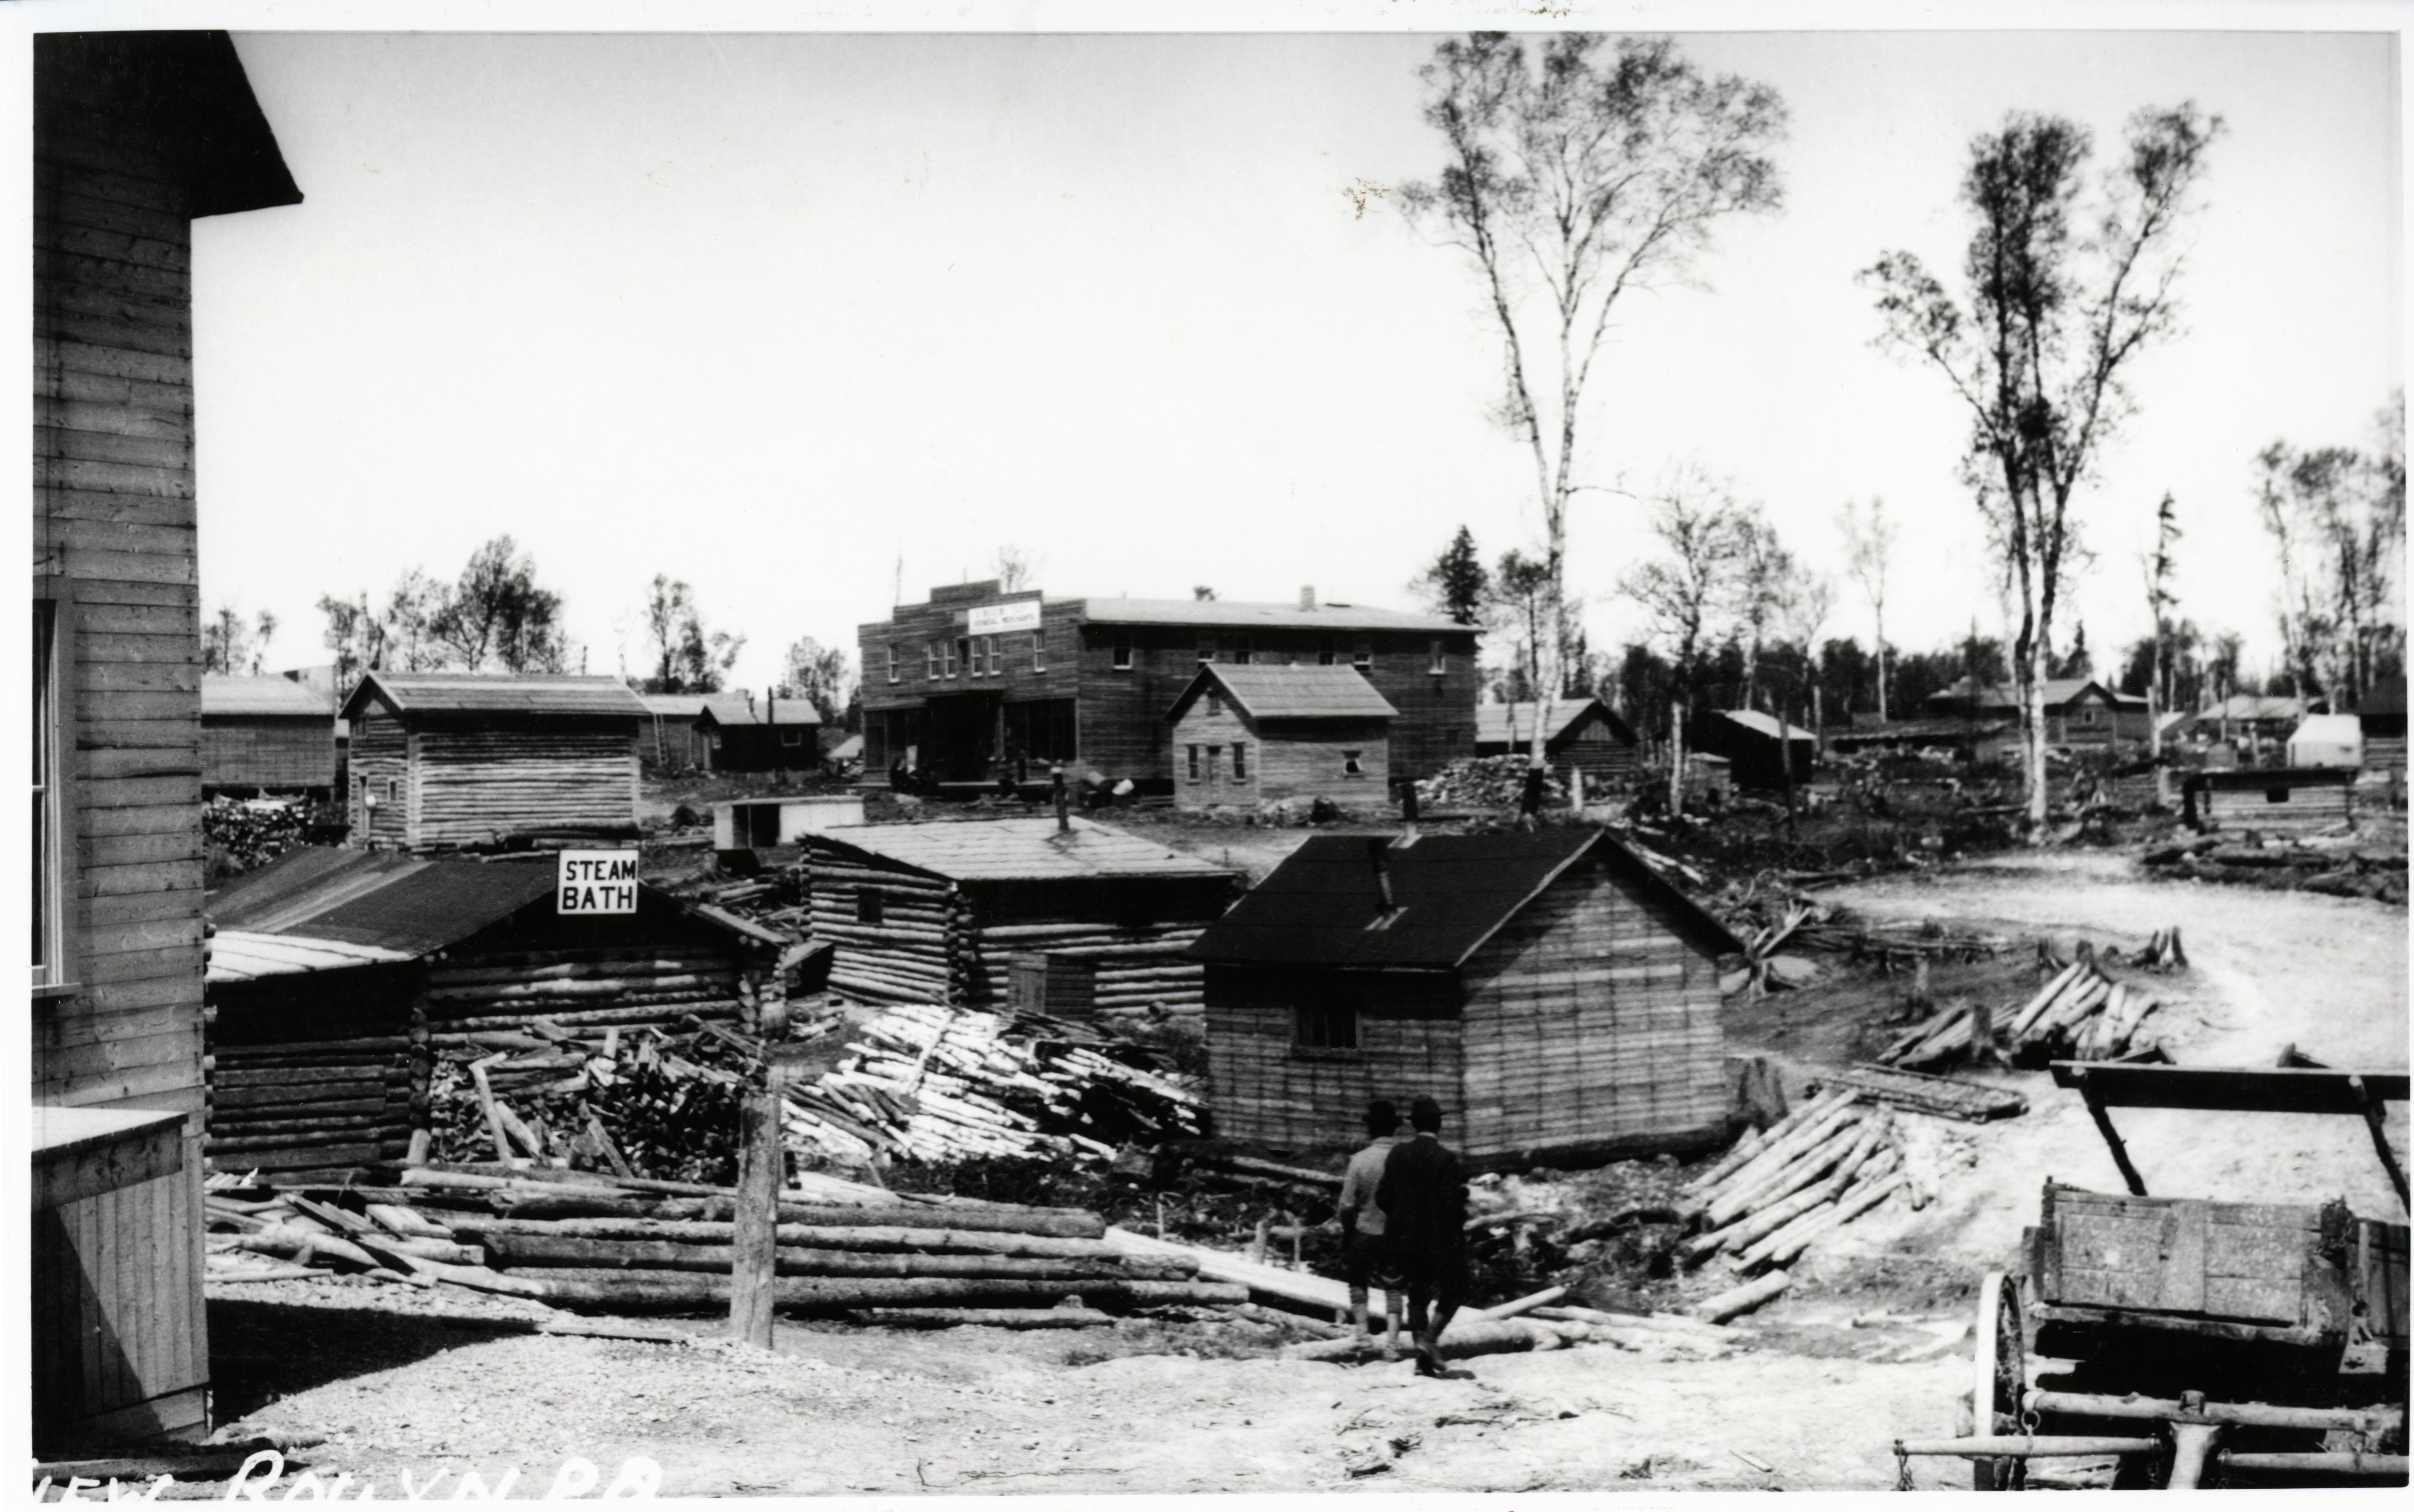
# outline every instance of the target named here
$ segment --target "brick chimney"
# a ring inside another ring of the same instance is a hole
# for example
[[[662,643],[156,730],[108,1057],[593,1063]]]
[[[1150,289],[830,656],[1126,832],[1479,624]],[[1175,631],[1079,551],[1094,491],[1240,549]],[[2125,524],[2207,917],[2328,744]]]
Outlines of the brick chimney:
[[[1311,586],[1304,586],[1300,589],[1298,606],[1301,611],[1313,611],[1318,607],[1315,588]]]

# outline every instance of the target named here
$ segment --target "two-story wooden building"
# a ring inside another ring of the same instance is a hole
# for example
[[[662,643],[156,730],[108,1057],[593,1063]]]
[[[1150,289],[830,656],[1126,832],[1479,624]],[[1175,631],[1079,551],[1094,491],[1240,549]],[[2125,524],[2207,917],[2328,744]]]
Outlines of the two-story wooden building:
[[[298,203],[301,198],[230,38],[219,31],[37,35],[33,38],[33,573],[31,657],[31,1268],[29,1358],[32,1442],[37,1456],[78,1456],[110,1444],[206,1430],[210,1362],[202,1294],[203,1004],[201,645],[198,612],[192,320],[192,224],[197,218]]]
[[[1478,631],[1443,618],[1319,600],[1304,588],[1294,603],[1116,598],[1051,599],[1035,589],[1007,593],[987,581],[935,588],[925,603],[899,606],[887,620],[860,626],[866,778],[876,782],[900,768],[946,783],[994,785],[1001,777],[1044,783],[1050,764],[1060,763],[1161,793],[1174,787],[1173,742],[1164,715],[1205,664],[1353,667],[1396,712],[1389,730],[1386,765],[1393,780],[1426,776],[1474,749]]]

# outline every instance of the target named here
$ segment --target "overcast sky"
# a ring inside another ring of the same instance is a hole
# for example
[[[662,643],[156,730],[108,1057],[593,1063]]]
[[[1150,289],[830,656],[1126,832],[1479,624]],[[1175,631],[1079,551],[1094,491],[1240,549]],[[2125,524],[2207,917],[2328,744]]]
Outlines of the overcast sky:
[[[1387,198],[1345,193],[1431,176],[1439,152],[1418,110],[1430,36],[503,36],[240,34],[236,44],[306,201],[195,226],[202,601],[280,617],[272,667],[320,660],[319,594],[382,591],[413,564],[449,579],[479,541],[506,531],[530,551],[596,671],[644,670],[634,612],[657,571],[691,582],[711,625],[750,637],[737,680],[759,689],[798,635],[846,645],[902,593],[983,575],[1004,544],[1037,556],[1048,593],[1287,599],[1310,583],[1328,598],[1408,607],[1409,580],[1464,522],[1490,557],[1534,533],[1531,461],[1486,414],[1499,389],[1496,334],[1460,255],[1420,238]],[[1890,638],[1916,649],[2004,621],[1956,461],[1967,428],[1938,378],[1871,349],[1877,320],[1855,273],[1896,246],[1957,269],[1969,227],[1953,195],[1973,137],[2019,109],[2072,115],[2109,148],[2133,110],[2190,99],[2224,116],[2183,286],[2188,334],[2134,369],[2140,409],[2080,505],[2099,561],[2077,600],[2097,656],[2144,630],[2137,559],[2166,489],[2180,502],[2182,612],[2269,657],[2274,577],[2251,509],[2250,457],[2270,440],[2364,446],[2403,372],[2399,81],[2388,33],[1688,33],[1689,56],[1775,85],[1792,111],[1782,214],[1727,224],[1691,287],[1628,305],[1586,408],[1588,482],[1638,485],[1691,458],[1765,503],[1805,561],[1840,576],[1838,505],[1882,495],[1903,527]],[[1601,645],[1638,629],[1611,586],[1642,549],[1639,504],[1593,492],[1575,515],[1570,570]],[[1868,635],[1867,610],[1841,584],[1831,631]]]

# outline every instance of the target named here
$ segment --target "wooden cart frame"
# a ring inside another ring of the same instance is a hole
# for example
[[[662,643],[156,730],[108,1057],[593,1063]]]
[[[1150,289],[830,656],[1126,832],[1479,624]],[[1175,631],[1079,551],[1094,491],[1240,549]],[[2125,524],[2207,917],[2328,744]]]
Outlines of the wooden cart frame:
[[[1897,1456],[1954,1455],[1971,1460],[1976,1490],[2018,1489],[2034,1458],[2113,1458],[2116,1487],[2193,1489],[2213,1480],[2267,1486],[2407,1479],[2407,1225],[2356,1217],[2340,1199],[2316,1206],[2243,1204],[2151,1195],[2109,1115],[2118,1106],[2359,1116],[2404,1208],[2407,1175],[2385,1135],[2385,1104],[2407,1100],[2407,1073],[2298,1068],[2265,1070],[2061,1061],[2051,1067],[2056,1085],[2080,1093],[2128,1188],[2115,1195],[2046,1183],[2038,1225],[2026,1231],[2024,1276],[1988,1275],[1980,1289],[1973,1388],[1960,1437],[1896,1443]],[[2030,1350],[2062,1368],[2030,1380]]]

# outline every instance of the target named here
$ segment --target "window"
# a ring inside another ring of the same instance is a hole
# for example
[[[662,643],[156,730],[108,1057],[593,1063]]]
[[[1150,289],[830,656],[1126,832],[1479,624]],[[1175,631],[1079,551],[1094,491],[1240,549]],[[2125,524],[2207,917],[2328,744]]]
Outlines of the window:
[[[1250,664],[1252,658],[1251,639],[1246,633],[1241,633],[1233,637],[1233,648],[1232,660],[1237,664]]]
[[[1446,667],[1445,644],[1440,637],[1429,639],[1429,674],[1438,676],[1445,674]]]
[[[1353,666],[1363,673],[1370,668],[1373,659],[1372,635],[1360,635],[1356,638],[1353,655]]]
[[[934,640],[926,643],[927,676],[929,680],[938,680],[941,676],[942,657],[940,642]]]
[[[857,888],[856,913],[858,923],[876,925],[885,922],[885,895],[876,889]]]
[[[1344,750],[1342,754],[1343,760],[1343,771],[1345,776],[1363,776],[1363,770],[1361,750]]]
[[[1232,748],[1232,776],[1235,781],[1245,781],[1248,776],[1247,762],[1247,746],[1245,742],[1235,742]]]
[[[1045,634],[1043,630],[1034,630],[1031,636],[1032,670],[1035,674],[1045,672],[1047,667]]]
[[[1336,1050],[1355,1050],[1359,1047],[1358,1015],[1354,1006],[1331,999],[1294,1005],[1294,1045],[1304,1049]]]
[[[1133,666],[1133,641],[1129,632],[1117,632],[1112,640],[1111,663],[1113,670],[1129,671]]]
[[[1334,665],[1337,659],[1337,642],[1334,637],[1328,635],[1319,638],[1319,665]]]
[[[58,606],[53,600],[37,600],[33,606],[32,685],[34,697],[31,763],[32,939],[31,983],[37,988],[61,986],[68,980],[67,921],[70,893],[66,866],[66,810],[59,780],[62,724]]]
[[[1206,756],[1206,778],[1211,782],[1214,781],[1217,778],[1221,763],[1223,749],[1220,745],[1212,745],[1207,748]]]
[[[987,674],[986,661],[989,637],[982,636],[969,638],[966,660],[966,675],[973,677],[979,677]]]
[[[963,660],[968,649],[968,642],[961,637],[943,642],[944,675],[951,679],[958,675],[960,661]]]
[[[1200,778],[1200,749],[1197,744],[1187,745],[1187,764],[1186,771],[1187,780],[1195,782]]]
[[[781,746],[785,747],[800,747],[802,743],[802,730],[793,728],[781,731]]]
[[[898,648],[893,643],[887,646],[887,681],[891,684],[900,682],[900,660]]]
[[[1211,688],[1206,694],[1206,701],[1209,714],[1218,716],[1224,713],[1224,704],[1222,693],[1219,689]]]
[[[1200,664],[1215,662],[1217,650],[1216,638],[1213,633],[1201,633],[1199,638],[1197,659]]]
[[[398,799],[398,778],[390,777],[386,780],[386,792],[385,798],[388,805],[394,805]]]

